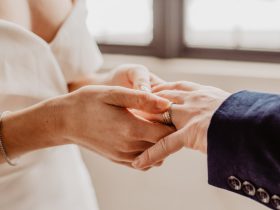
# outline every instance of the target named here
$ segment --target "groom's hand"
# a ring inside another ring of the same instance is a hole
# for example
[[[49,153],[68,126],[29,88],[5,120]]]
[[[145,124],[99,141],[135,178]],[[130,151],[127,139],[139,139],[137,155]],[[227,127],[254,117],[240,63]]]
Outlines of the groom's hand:
[[[229,95],[229,93],[217,88],[201,85],[189,82],[177,82],[175,83],[168,83],[160,85],[154,88],[153,91],[157,96],[168,99],[174,103],[172,106],[172,120],[177,130],[177,132],[171,134],[161,139],[160,141],[140,155],[132,164],[135,168],[142,169],[153,165],[156,163],[161,161],[168,156],[184,147],[190,148],[196,150],[206,153],[207,149],[207,132],[212,117],[214,113],[222,103]],[[145,117],[151,120],[162,121],[162,115],[156,115],[146,114]]]

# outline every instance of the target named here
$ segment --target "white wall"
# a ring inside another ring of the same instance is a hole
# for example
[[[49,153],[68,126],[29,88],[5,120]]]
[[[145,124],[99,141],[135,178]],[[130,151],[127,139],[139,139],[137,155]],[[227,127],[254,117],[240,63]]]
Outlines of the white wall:
[[[96,190],[101,210],[183,210],[187,209],[194,210],[261,210],[266,208],[250,200],[234,194],[212,187],[207,184],[207,171],[206,156],[185,149],[178,153],[167,159],[162,167],[153,169],[147,172],[140,172],[116,165],[88,151],[84,151],[84,157],[91,174]],[[213,61],[188,59],[162,60],[154,58],[116,55],[105,55],[105,60],[104,69],[109,69],[123,63],[139,63],[147,65],[151,70],[163,78],[169,81],[184,80],[188,80],[210,85],[214,85],[232,92],[245,89],[280,93],[280,65],[274,64],[251,63],[239,62]]]

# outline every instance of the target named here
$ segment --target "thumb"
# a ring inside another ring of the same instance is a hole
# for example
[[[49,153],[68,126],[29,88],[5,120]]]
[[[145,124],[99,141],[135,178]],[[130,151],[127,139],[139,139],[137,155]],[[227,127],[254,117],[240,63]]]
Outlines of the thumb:
[[[149,167],[162,160],[169,156],[169,155],[178,151],[182,148],[184,147],[183,138],[183,134],[182,130],[180,130],[176,132],[169,135],[169,136],[165,137],[158,142],[156,144],[145,151],[139,156],[138,156],[132,164],[133,167],[137,169],[141,169]]]

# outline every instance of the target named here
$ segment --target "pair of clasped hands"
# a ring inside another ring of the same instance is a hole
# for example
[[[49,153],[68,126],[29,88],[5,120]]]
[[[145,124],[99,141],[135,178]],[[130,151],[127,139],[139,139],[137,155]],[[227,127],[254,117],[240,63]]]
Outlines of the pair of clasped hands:
[[[214,87],[205,86],[186,81],[180,82],[166,82],[150,72],[147,68],[141,65],[122,65],[106,75],[106,78],[100,86],[86,86],[72,93],[70,97],[76,97],[79,99],[74,103],[81,103],[82,108],[73,122],[72,131],[79,133],[79,138],[74,139],[77,143],[95,151],[101,155],[106,157],[114,162],[141,170],[147,170],[154,166],[160,166],[166,157],[184,147],[207,153],[207,131],[212,117],[215,111],[229,95],[229,93]],[[163,124],[162,114],[171,108],[173,127]]]

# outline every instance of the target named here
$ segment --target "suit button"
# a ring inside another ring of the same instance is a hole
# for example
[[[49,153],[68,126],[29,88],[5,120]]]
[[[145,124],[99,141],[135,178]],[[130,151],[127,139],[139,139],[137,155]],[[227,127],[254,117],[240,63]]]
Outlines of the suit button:
[[[278,210],[280,210],[280,197],[276,195],[273,195],[271,198],[271,202],[274,208]]]
[[[254,196],[256,194],[256,190],[254,186],[249,182],[248,181],[244,181],[242,185],[242,190],[243,188],[244,193],[250,196]]]
[[[232,189],[237,191],[241,190],[242,185],[239,179],[233,176],[229,176],[231,177],[228,177],[228,183],[231,188]]]
[[[269,197],[268,191],[267,193],[264,189],[260,188],[257,190],[257,196],[258,200],[262,202],[263,203],[268,204],[270,200],[270,195]]]

